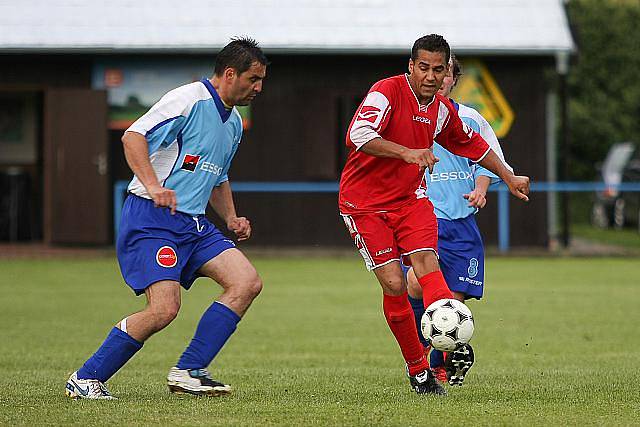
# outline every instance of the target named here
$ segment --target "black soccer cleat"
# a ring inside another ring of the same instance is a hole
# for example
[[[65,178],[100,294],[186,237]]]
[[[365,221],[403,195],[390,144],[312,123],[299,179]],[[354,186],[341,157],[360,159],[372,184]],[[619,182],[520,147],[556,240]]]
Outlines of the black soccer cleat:
[[[410,384],[414,391],[418,394],[425,394],[446,395],[447,393],[441,383],[437,380],[433,374],[430,369],[426,369],[426,370],[414,376],[409,376]]]
[[[474,353],[472,348],[469,344],[465,344],[452,352],[448,352],[445,361],[445,367],[450,386],[451,385],[462,386],[467,373],[474,363]]]

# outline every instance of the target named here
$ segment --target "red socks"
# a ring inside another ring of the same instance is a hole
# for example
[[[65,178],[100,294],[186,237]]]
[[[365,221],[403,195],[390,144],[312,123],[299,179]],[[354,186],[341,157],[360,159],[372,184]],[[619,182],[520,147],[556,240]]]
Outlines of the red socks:
[[[383,295],[383,309],[386,320],[399,345],[409,371],[409,375],[413,376],[429,368],[427,360],[425,356],[423,347],[418,337],[413,311],[407,297],[407,292],[399,296]]]
[[[436,271],[418,278],[418,281],[422,289],[424,307],[427,308],[432,303],[440,299],[446,299],[444,298],[452,299],[453,295],[446,283],[441,271]]]

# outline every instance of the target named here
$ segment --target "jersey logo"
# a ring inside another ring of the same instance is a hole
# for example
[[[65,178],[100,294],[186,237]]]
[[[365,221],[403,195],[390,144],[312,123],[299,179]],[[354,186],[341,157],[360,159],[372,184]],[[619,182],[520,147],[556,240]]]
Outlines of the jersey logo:
[[[374,123],[379,115],[381,114],[381,110],[377,107],[373,106],[364,105],[361,109],[358,115],[358,120],[365,120]]]
[[[199,162],[201,156],[197,155],[185,154],[184,160],[182,165],[180,169],[185,170],[190,172],[194,172]]]
[[[430,125],[431,123],[430,119],[425,117],[414,115],[413,117],[413,121],[414,121]]]
[[[87,396],[89,392],[89,388],[88,385],[86,389],[81,388],[75,381],[71,380],[71,382],[80,393],[81,395],[86,396]]]
[[[162,267],[169,268],[174,267],[177,263],[177,256],[175,251],[172,247],[168,246],[163,246],[157,251],[156,256],[156,260],[158,264]]]

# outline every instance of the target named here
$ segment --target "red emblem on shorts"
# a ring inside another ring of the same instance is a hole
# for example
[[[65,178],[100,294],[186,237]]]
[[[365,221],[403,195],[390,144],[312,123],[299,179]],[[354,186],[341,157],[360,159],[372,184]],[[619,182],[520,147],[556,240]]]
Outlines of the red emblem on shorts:
[[[177,256],[175,251],[172,247],[168,246],[162,246],[157,252],[156,256],[156,260],[159,265],[163,267],[168,268],[174,267],[177,263]]]

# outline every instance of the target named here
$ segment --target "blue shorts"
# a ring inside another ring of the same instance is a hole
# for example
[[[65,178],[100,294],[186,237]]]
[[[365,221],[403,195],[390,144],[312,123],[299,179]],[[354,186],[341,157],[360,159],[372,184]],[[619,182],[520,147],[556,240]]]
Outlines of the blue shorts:
[[[179,282],[185,289],[189,288],[200,275],[198,271],[202,265],[222,252],[235,246],[234,242],[226,237],[201,214],[195,217],[178,212],[171,216],[169,208],[155,208],[153,201],[130,194],[124,203],[116,248],[118,261],[124,279],[137,295],[143,294],[146,288],[158,281],[171,280]]]
[[[482,238],[474,217],[471,215],[463,219],[449,220],[438,218],[438,251],[440,268],[449,287],[453,291],[463,293],[469,298],[479,299],[483,296],[484,280],[484,251]]]

